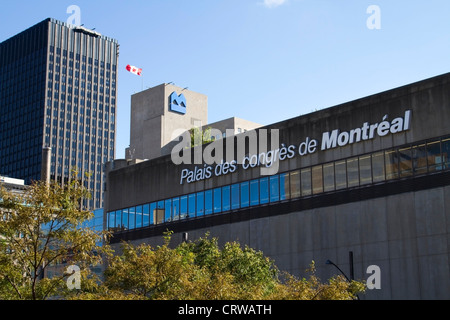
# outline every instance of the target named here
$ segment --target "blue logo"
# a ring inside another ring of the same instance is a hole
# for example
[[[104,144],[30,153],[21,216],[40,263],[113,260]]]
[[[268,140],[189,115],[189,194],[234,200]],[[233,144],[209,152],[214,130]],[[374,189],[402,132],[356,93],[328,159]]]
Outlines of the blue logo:
[[[175,93],[174,91],[170,96],[169,106],[169,110],[172,111],[182,114],[186,114],[186,99],[184,95],[183,94],[177,95],[176,91]]]

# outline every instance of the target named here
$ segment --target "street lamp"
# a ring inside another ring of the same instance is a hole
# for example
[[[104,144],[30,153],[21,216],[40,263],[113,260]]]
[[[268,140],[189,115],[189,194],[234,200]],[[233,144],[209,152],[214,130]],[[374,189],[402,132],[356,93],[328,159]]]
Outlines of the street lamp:
[[[351,251],[350,250],[349,255],[350,273],[351,281],[347,276],[335,263],[328,259],[327,259],[325,263],[328,265],[332,265],[337,268],[340,272],[346,279],[350,284],[352,279],[353,280],[354,280],[354,276],[353,259],[353,252]],[[359,297],[357,294],[356,297],[359,301]]]
[[[326,260],[326,264],[328,265],[332,265],[336,267],[347,280],[348,282],[352,282],[350,280],[344,272],[334,263],[330,260]]]

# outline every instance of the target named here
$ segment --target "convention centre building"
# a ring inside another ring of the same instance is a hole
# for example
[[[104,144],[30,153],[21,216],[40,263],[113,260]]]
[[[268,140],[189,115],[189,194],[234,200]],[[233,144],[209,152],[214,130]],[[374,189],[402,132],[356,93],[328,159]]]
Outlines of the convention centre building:
[[[106,181],[104,211],[104,227],[113,231],[112,246],[119,246],[122,241],[160,245],[163,241],[163,232],[173,230],[172,245],[202,237],[208,232],[222,244],[232,240],[255,249],[274,260],[279,269],[303,277],[311,262],[315,262],[318,277],[325,279],[342,272],[349,278],[368,281],[370,288],[360,299],[450,299],[450,73],[431,78],[280,122],[247,130],[230,129],[230,134],[214,134],[216,141],[191,148],[192,135],[182,135],[171,142],[171,152],[149,159],[127,159],[110,161],[106,165]],[[160,95],[163,112],[174,118],[189,117],[190,100],[178,88],[171,87]],[[150,109],[154,99],[147,99]],[[191,117],[185,121],[192,124]]]

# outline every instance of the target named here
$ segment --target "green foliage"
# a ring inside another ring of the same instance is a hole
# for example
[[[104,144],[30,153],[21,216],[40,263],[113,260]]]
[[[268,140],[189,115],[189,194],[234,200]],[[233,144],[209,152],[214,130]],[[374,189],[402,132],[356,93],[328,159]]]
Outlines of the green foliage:
[[[323,284],[316,275],[314,262],[309,271],[309,278],[297,278],[287,273],[280,273],[274,262],[262,253],[247,246],[242,247],[238,242],[229,242],[220,247],[217,238],[210,238],[209,234],[192,242],[183,242],[174,248],[170,248],[173,231],[164,232],[164,244],[154,248],[146,244],[136,246],[123,242],[120,254],[116,253],[107,244],[100,248],[95,245],[106,234],[96,234],[90,229],[81,227],[83,223],[94,215],[81,207],[82,200],[89,196],[88,192],[75,178],[68,186],[62,187],[56,184],[47,185],[40,182],[33,184],[27,192],[21,196],[0,188],[0,299],[43,299],[54,298],[97,300],[157,299],[162,300],[254,300],[269,299],[276,300],[353,299],[366,288],[364,283],[355,281],[350,283],[340,276],[333,277]],[[69,290],[67,284],[68,274],[63,272],[61,263],[77,265],[80,269],[81,290]],[[91,271],[91,267],[105,261],[104,279],[100,280]],[[59,273],[52,277],[45,277],[46,271],[60,265]]]
[[[350,284],[341,276],[332,277],[327,283],[322,283],[315,275],[314,262],[311,266],[309,278],[298,279],[287,273],[280,274],[273,261],[259,252],[246,246],[242,248],[237,242],[226,243],[223,248],[219,247],[217,238],[209,238],[208,234],[194,242],[182,243],[173,249],[169,248],[172,232],[166,232],[164,238],[164,245],[153,248],[145,243],[135,247],[128,243],[122,243],[122,255],[111,255],[108,260],[108,267],[105,271],[105,281],[96,293],[81,293],[75,299],[159,299],[182,300],[258,300],[262,299],[273,300],[307,300],[354,299],[357,294],[364,291],[364,283],[354,281]],[[284,281],[279,279],[282,274]]]
[[[69,275],[64,273],[62,263],[78,265],[83,273],[87,274],[89,267],[102,261],[96,243],[102,238],[91,229],[82,227],[82,223],[93,217],[93,213],[85,210],[81,207],[82,200],[89,197],[89,193],[75,178],[69,185],[62,187],[55,183],[48,185],[42,182],[36,182],[22,195],[12,193],[0,186],[0,233],[2,240],[0,244],[0,299],[46,299],[61,293],[66,287],[66,280]],[[57,272],[56,276],[49,278],[44,276],[51,267]],[[87,276],[84,285],[89,283]]]
[[[199,127],[194,127],[190,130],[189,130],[191,138],[191,147],[195,147],[200,145],[209,143],[213,141],[214,141],[214,139],[211,135],[211,127],[206,128],[203,132]]]
[[[331,278],[323,284],[316,275],[315,264],[313,260],[309,270],[307,270],[309,274],[309,278],[297,278],[287,273],[284,273],[285,280],[283,284],[280,283],[277,288],[272,294],[271,299],[278,300],[352,300],[358,297],[358,294],[365,292],[365,282],[356,281],[348,282],[344,277],[340,275]]]

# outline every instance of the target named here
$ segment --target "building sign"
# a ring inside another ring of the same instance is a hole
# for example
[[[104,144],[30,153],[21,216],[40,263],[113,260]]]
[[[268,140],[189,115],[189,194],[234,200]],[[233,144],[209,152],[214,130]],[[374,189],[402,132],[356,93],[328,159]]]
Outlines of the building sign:
[[[175,112],[182,114],[186,114],[186,99],[184,95],[182,94],[178,95],[175,91],[170,95],[169,100],[169,110]]]
[[[236,160],[221,161],[215,165],[204,164],[200,166],[196,166],[193,170],[187,169],[182,170],[179,184],[190,183],[235,172],[239,163],[245,171],[250,168],[260,167],[264,169],[275,167],[276,170],[268,171],[266,175],[275,174],[278,170],[279,162],[299,156],[301,157],[318,152],[345,146],[352,144],[374,139],[374,138],[404,132],[410,129],[411,114],[411,110],[406,110],[403,117],[394,118],[391,122],[388,119],[388,115],[385,115],[380,122],[371,124],[368,122],[363,123],[360,127],[352,129],[348,131],[343,131],[336,129],[322,133],[321,140],[308,137],[298,144],[293,144],[288,146],[283,143],[277,147],[271,150],[254,154],[248,154]],[[246,154],[245,149],[245,145],[240,147],[238,139],[237,148],[237,154]],[[220,144],[215,151],[223,149],[223,139],[215,141]],[[213,152],[206,147],[204,152]],[[261,137],[261,131],[267,129],[260,129],[260,139]],[[209,155],[203,155],[204,159]],[[275,140],[272,135],[271,141]],[[244,148],[244,153],[240,149]]]

